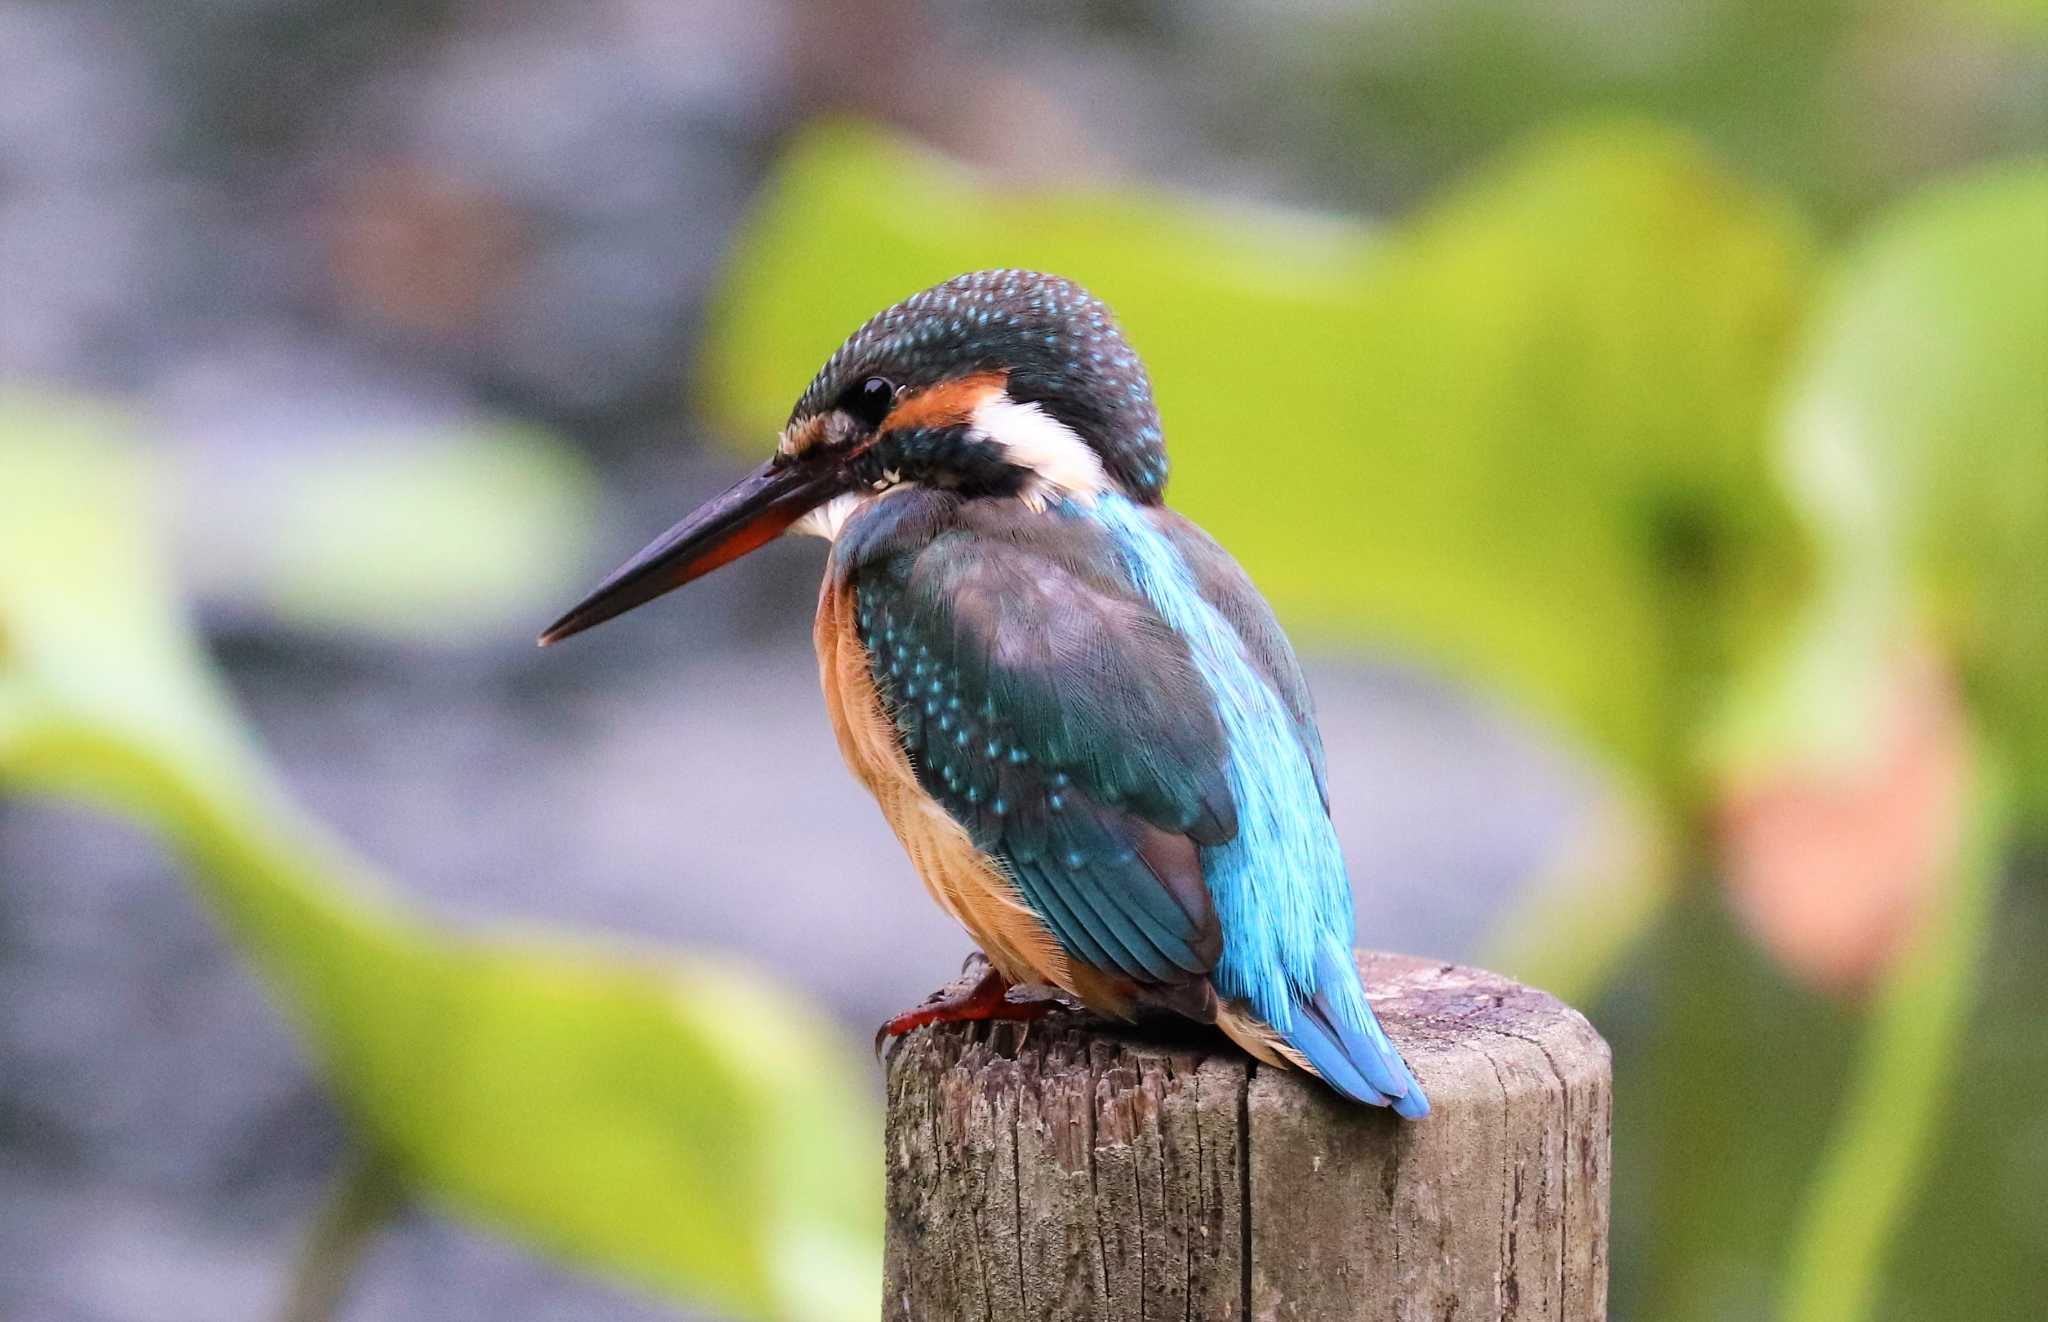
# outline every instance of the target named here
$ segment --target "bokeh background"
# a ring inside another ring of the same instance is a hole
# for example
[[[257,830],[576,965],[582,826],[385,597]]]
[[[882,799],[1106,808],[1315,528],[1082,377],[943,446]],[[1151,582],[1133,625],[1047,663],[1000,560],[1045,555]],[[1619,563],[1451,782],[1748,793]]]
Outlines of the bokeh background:
[[[1987,1319],[2038,1316],[2048,1279],[2048,608],[2048,10],[2034,0],[1383,0],[1370,4],[704,0],[249,0],[202,4],[0,0],[0,1312],[20,1322],[873,1316],[879,1246],[878,1080],[863,1046],[874,1024],[948,977],[964,952],[833,751],[808,652],[818,546],[781,545],[569,648],[538,654],[531,636],[598,575],[757,457],[816,364],[866,313],[961,269],[1057,268],[1108,297],[1152,366],[1177,466],[1170,497],[1230,544],[1277,603],[1310,663],[1365,943],[1491,964],[1572,998],[1613,1042],[1617,1074],[1614,1314],[1622,1319]]]

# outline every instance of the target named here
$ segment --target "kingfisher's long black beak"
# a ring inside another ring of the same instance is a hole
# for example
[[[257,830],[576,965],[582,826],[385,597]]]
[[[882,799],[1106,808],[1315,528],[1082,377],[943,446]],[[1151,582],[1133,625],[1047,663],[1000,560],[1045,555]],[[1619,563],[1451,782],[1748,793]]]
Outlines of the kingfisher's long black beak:
[[[767,463],[686,518],[614,572],[582,602],[542,633],[539,644],[546,647],[615,617],[687,583],[772,541],[802,516],[836,494],[843,484],[837,472],[798,463]]]

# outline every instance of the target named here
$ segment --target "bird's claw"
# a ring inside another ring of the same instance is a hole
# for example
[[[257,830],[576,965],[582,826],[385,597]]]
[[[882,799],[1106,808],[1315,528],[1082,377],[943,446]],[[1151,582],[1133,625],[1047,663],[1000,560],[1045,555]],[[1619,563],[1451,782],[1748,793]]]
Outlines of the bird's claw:
[[[884,1059],[887,1045],[920,1027],[937,1023],[984,1020],[1034,1021],[1055,1009],[1057,1002],[1044,994],[1028,999],[1011,999],[1012,985],[978,952],[969,956],[958,979],[925,999],[918,1007],[900,1013],[883,1023],[875,1033],[874,1048],[877,1059]]]

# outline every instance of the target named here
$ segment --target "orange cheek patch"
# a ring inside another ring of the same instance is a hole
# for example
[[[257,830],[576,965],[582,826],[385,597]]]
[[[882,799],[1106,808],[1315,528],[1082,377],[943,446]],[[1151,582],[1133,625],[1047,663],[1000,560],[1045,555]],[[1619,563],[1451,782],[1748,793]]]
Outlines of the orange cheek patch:
[[[945,381],[904,397],[885,419],[880,430],[889,431],[960,425],[969,421],[977,408],[1004,391],[1006,375],[1000,372],[983,372]]]

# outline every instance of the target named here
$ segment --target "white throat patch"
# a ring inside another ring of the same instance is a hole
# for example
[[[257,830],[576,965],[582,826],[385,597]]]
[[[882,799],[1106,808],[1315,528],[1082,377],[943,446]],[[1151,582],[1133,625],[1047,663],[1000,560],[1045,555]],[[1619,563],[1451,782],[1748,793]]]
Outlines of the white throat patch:
[[[790,526],[790,532],[819,537],[834,543],[850,517],[876,496],[871,491],[854,491],[840,494],[802,516]]]
[[[1075,432],[1035,403],[1019,403],[998,391],[977,405],[970,416],[970,426],[981,435],[1003,446],[1008,462],[1033,474],[1020,497],[1035,509],[1042,509],[1049,501],[1063,495],[1090,505],[1107,482],[1098,455]]]

